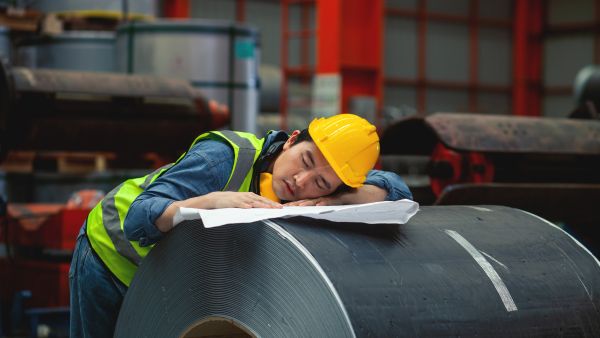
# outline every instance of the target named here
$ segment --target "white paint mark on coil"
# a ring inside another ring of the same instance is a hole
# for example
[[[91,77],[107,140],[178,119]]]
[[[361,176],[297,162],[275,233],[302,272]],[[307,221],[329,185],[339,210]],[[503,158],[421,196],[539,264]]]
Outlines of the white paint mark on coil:
[[[488,208],[473,206],[466,206],[468,207],[479,211],[488,212],[492,212],[492,210]]]
[[[495,262],[499,265],[503,267],[505,270],[509,271],[508,267],[504,264],[498,260],[494,258],[494,257],[483,251],[479,250],[483,255]]]
[[[518,310],[516,305],[506,286],[494,268],[478,250],[469,242],[465,238],[455,231],[451,230],[445,230],[446,233],[458,243],[472,256],[479,266],[480,266],[491,281],[499,295],[507,311],[510,312]]]

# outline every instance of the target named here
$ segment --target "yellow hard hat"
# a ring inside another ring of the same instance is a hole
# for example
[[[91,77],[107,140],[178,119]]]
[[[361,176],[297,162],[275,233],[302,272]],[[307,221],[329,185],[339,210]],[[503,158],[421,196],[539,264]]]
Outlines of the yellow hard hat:
[[[316,118],[310,123],[308,131],[314,142],[341,180],[347,185],[354,188],[362,186],[368,172],[374,167],[379,155],[379,138],[375,127],[366,120],[353,114],[341,114],[326,118]]]

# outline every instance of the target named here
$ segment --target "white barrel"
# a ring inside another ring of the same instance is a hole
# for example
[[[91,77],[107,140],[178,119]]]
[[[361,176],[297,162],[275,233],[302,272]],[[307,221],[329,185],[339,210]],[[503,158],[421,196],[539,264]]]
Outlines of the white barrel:
[[[117,28],[117,41],[116,45],[117,67],[119,71],[136,74],[148,74],[189,80],[195,87],[200,88],[207,97],[228,105],[232,116],[231,129],[256,133],[256,123],[259,101],[258,91],[259,83],[258,69],[260,54],[258,43],[258,33],[255,29],[225,21],[207,20],[173,21],[139,22],[130,22]]]
[[[86,71],[115,72],[115,35],[111,32],[73,31],[68,31],[58,35],[38,37],[21,41],[17,47],[17,56],[15,62],[18,65],[33,68],[66,69],[64,70]]]
[[[46,13],[60,13],[93,10],[99,10],[121,12],[123,9],[123,0],[36,0],[31,2],[31,7]],[[129,0],[127,4],[127,9],[129,13],[156,16],[157,10],[157,0]]]
[[[0,26],[0,58],[3,61],[10,63],[12,59],[11,56],[11,52],[10,31],[8,28],[4,26]]]

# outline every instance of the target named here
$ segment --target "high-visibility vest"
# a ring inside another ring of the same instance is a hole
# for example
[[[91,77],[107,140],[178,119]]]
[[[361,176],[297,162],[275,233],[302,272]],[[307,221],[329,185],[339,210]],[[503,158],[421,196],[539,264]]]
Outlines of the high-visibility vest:
[[[93,249],[112,273],[122,282],[129,287],[135,272],[141,261],[151,249],[153,245],[142,247],[135,241],[128,241],[123,230],[125,217],[133,201],[155,180],[184,157],[185,152],[177,161],[140,178],[129,179],[109,192],[100,203],[99,202],[87,217],[87,235]],[[207,139],[217,139],[227,141],[234,150],[234,162],[231,174],[223,191],[238,191],[245,192],[250,191],[250,186],[253,174],[253,165],[258,158],[264,143],[264,139],[259,139],[253,134],[229,131],[213,131],[198,136],[191,145],[190,149],[199,141]]]

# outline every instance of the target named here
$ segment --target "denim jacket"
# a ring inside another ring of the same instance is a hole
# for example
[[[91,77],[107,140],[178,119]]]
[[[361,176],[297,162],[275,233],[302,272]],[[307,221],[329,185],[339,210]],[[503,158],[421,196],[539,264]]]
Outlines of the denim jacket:
[[[156,243],[164,234],[154,225],[156,220],[171,203],[217,191],[221,191],[225,186],[233,168],[234,154],[230,146],[220,141],[207,139],[199,142],[191,148],[182,160],[154,181],[131,205],[124,222],[124,232],[129,240],[138,241],[142,247]],[[368,174],[365,184],[378,186],[388,191],[386,200],[412,199],[412,195],[402,178],[391,172],[372,170]],[[288,136],[284,132],[280,131],[271,133],[267,136],[263,147],[263,151],[277,140],[286,140]]]

